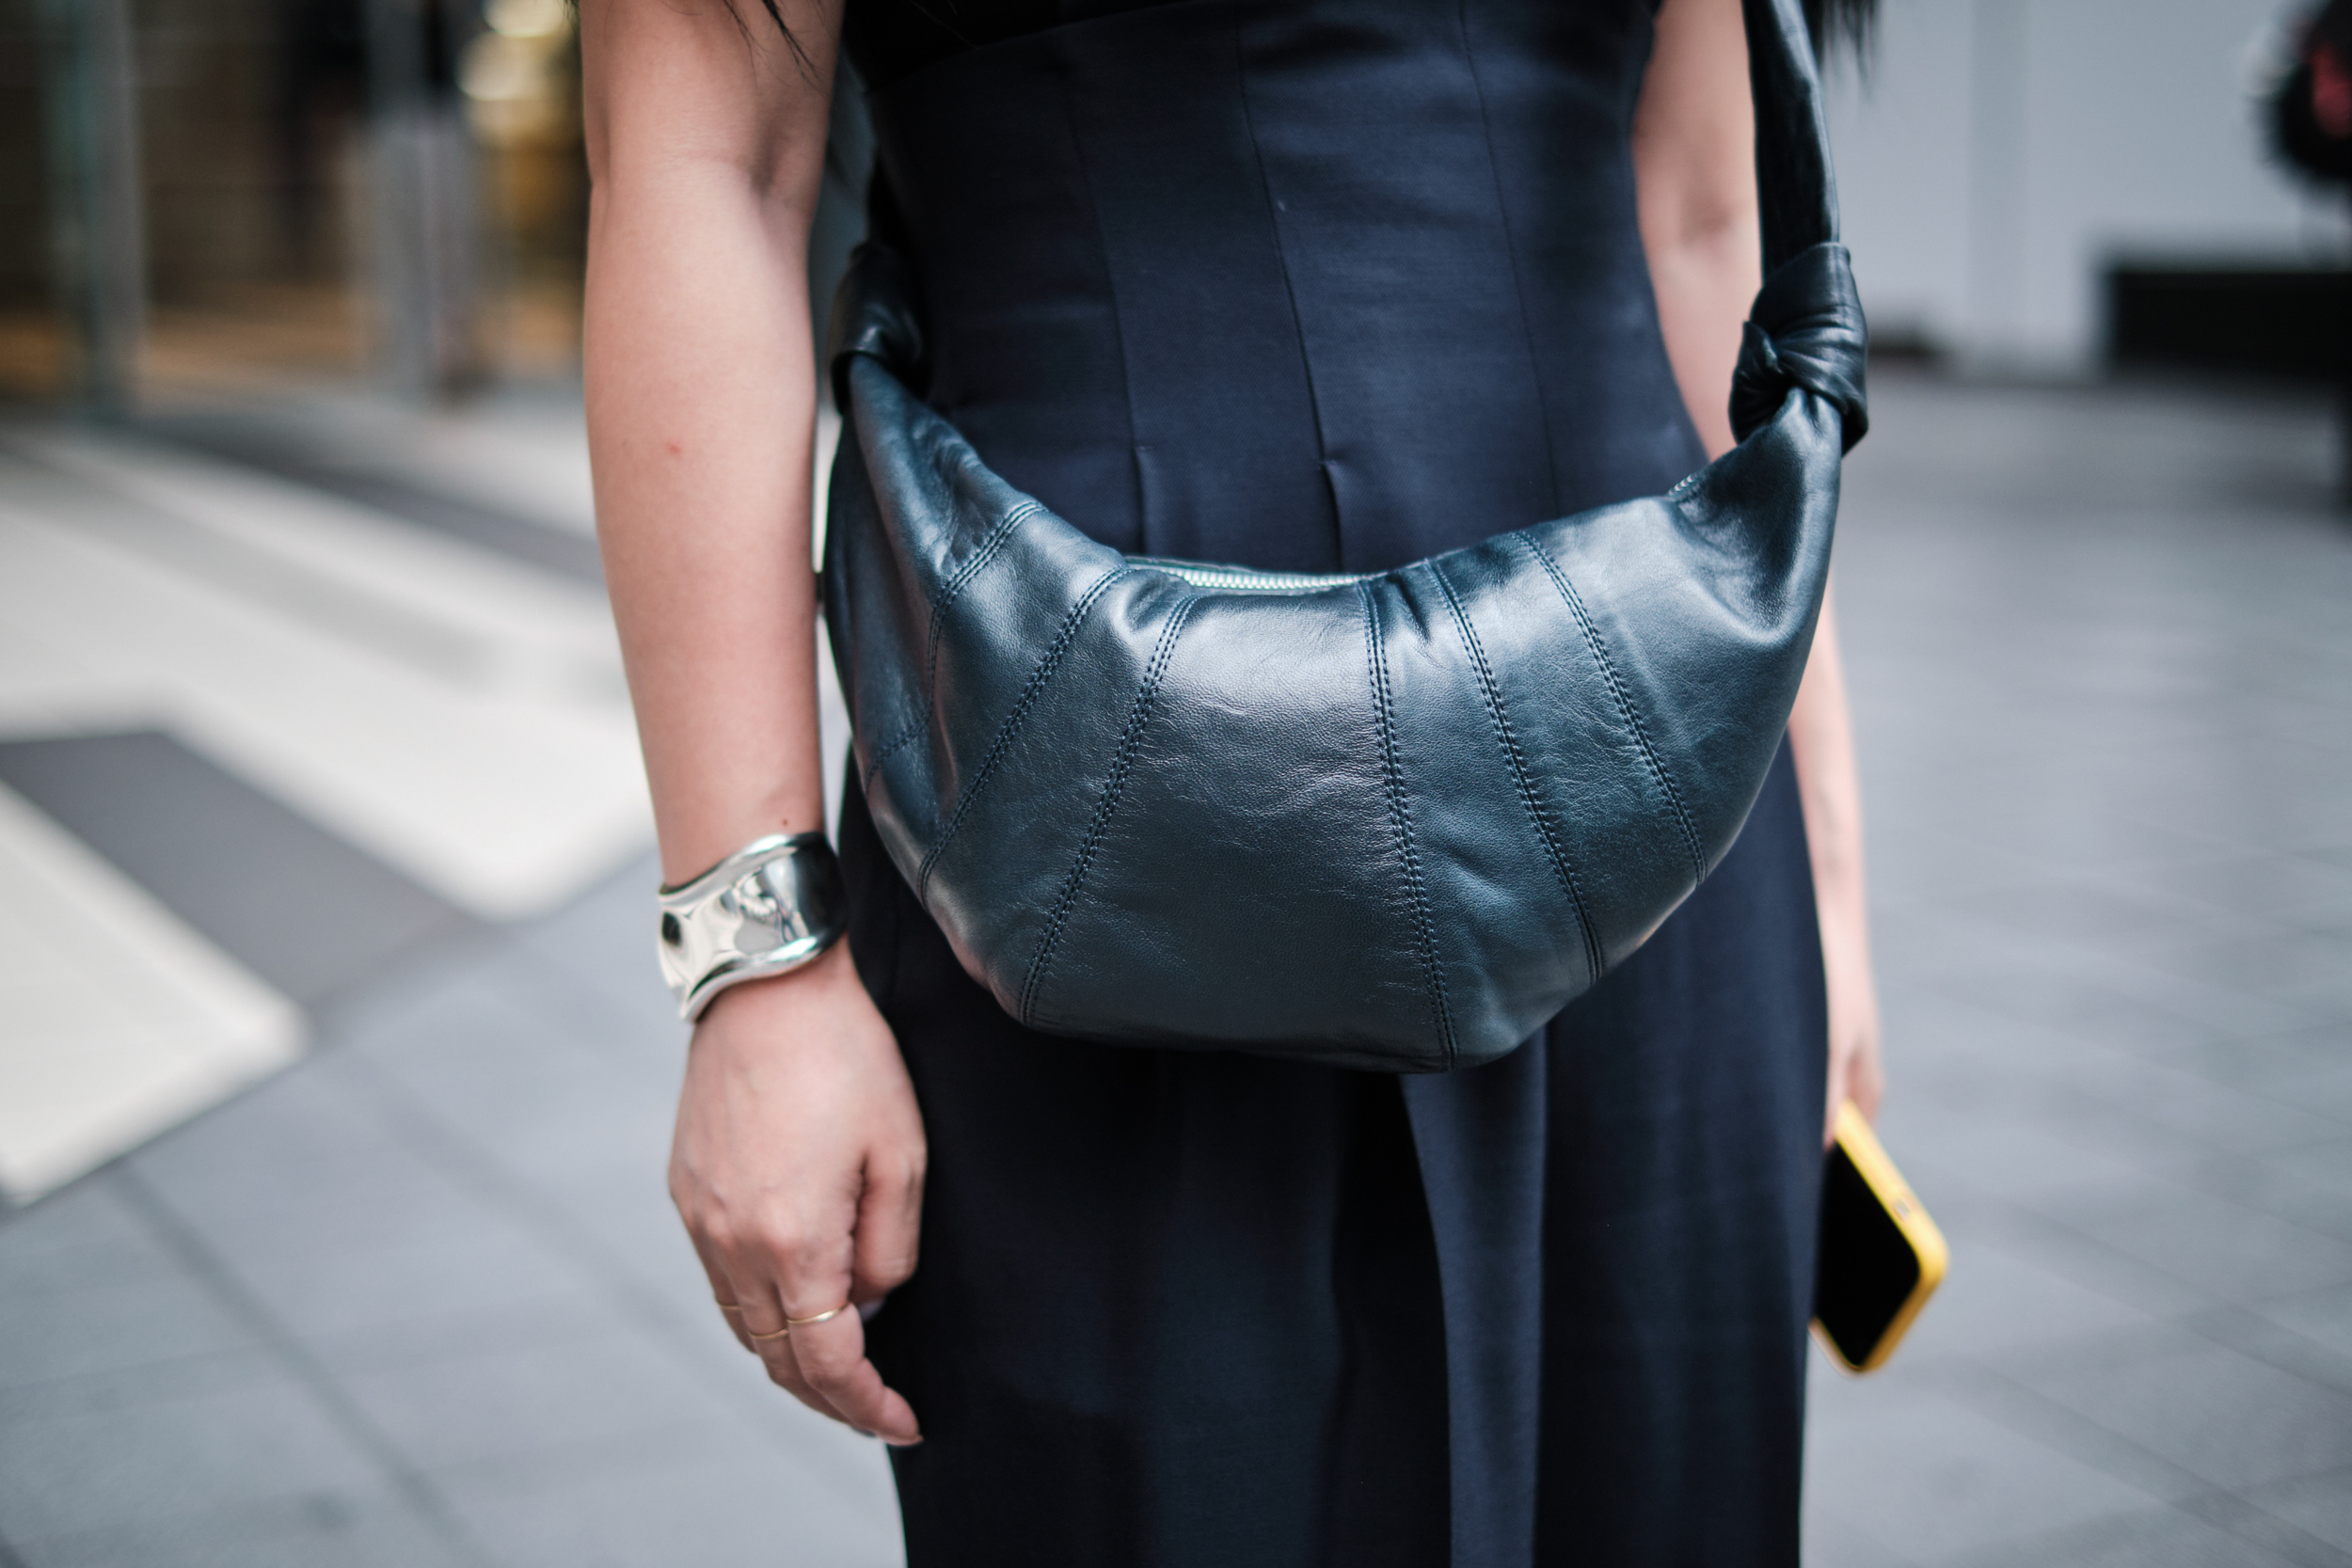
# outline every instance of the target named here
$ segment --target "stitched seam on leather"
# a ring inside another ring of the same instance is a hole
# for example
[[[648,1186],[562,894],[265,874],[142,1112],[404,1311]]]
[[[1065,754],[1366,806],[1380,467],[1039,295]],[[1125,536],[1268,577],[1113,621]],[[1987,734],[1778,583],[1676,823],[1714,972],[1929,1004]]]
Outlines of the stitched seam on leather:
[[[1106,833],[1148,723],[1151,709],[1181,631],[1200,601],[1195,596],[1181,603],[1165,626],[1133,704],[1089,830],[1066,876],[1021,993],[1017,1018],[1025,1027],[1033,1024],[1037,996],[1081,891],[1091,861]]]
[[[1131,573],[1123,564],[1099,578],[1070,610],[967,785],[961,793],[949,821],[918,869],[915,891],[919,899],[926,895],[930,877],[936,863],[955,836],[1017,735],[1042,690],[1060,665],[1090,610],[1111,584]]]
[[[926,728],[936,699],[936,673],[942,626],[946,613],[974,577],[1000,554],[1015,528],[1043,509],[1033,498],[1014,506],[993,526],[969,559],[952,574],[932,609],[926,638],[926,663],[922,708],[904,721],[897,732],[874,753],[860,786],[870,792],[873,781],[888,759],[918,737]]]
[[[1447,1069],[1454,1067],[1458,1053],[1445,990],[1443,973],[1437,957],[1434,927],[1425,883],[1411,832],[1410,816],[1394,744],[1392,705],[1376,602],[1369,585],[1359,585],[1358,593],[1365,610],[1367,654],[1383,771],[1391,825],[1405,870],[1424,980],[1435,1012]]]
[[[1540,545],[1523,533],[1515,536],[1529,549],[1546,572],[1577,620],[1655,782],[1668,800],[1681,832],[1697,879],[1703,880],[1707,875],[1703,850],[1681,794],[1657,752],[1641,716],[1616,669],[1598,630],[1571,582]]]
[[[1454,588],[1441,570],[1433,564],[1431,572],[1442,592],[1476,673],[1497,736],[1523,804],[1541,841],[1554,874],[1569,899],[1576,917],[1592,980],[1598,980],[1601,963],[1600,948],[1587,902],[1553,831],[1545,818],[1528,769],[1525,755],[1509,721],[1499,686],[1481,641]]]

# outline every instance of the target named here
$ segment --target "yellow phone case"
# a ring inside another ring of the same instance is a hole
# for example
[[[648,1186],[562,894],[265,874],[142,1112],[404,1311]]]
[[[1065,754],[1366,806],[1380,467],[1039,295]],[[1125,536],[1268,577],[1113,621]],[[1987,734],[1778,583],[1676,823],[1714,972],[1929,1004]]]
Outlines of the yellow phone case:
[[[1945,1275],[1949,1252],[1942,1233],[1900,1175],[1862,1115],[1849,1102],[1838,1109],[1835,1142],[1873,1202],[1856,1202],[1851,1182],[1833,1167],[1828,1183],[1845,1189],[1844,1196],[1826,1193],[1813,1331],[1827,1352],[1846,1371],[1862,1374],[1884,1366]],[[1822,1320],[1824,1300],[1832,1301],[1836,1328]]]

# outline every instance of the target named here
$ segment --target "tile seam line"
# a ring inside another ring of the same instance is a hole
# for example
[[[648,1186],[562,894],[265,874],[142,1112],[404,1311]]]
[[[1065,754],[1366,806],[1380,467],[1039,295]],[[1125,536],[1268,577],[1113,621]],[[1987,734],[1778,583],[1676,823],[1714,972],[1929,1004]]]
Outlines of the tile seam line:
[[[288,1370],[330,1419],[391,1484],[392,1491],[411,1505],[458,1560],[481,1568],[497,1568],[497,1560],[474,1541],[434,1483],[366,1414],[333,1373],[254,1290],[247,1286],[126,1157],[107,1166],[104,1176],[161,1243],[262,1339],[263,1348]]]
[[[2177,1490],[2150,1496],[2164,1504],[2188,1513],[2190,1504],[2208,1499],[2227,1499],[2292,1529],[2296,1527],[2240,1497],[2240,1489],[2208,1480],[2102,1422],[2052,1400],[2005,1368],[1972,1360],[1958,1364],[1976,1376],[1947,1375],[1936,1380],[1941,1387],[1979,1415],[2027,1441],[2051,1449],[2137,1490],[2147,1491],[2142,1481],[2122,1474],[2089,1451],[2055,1442],[2009,1419],[2002,1408],[2004,1399],[2016,1399],[2061,1425],[2085,1430],[2129,1452],[2152,1471],[2163,1473]],[[2249,1484],[2252,1486],[2310,1478],[2341,1466],[2325,1466],[2316,1470]],[[2234,1538],[2253,1541],[2234,1529],[2217,1524]]]
[[[2283,1556],[2290,1556],[2307,1568],[2342,1568],[2352,1563],[2352,1553],[2347,1553],[2232,1489],[2211,1488],[2174,1501],[2174,1509],[2206,1524],[2234,1540]],[[2249,1515],[2270,1528],[2268,1533],[2255,1533],[2238,1528]],[[2291,1554],[2283,1547],[2293,1545]]]
[[[2233,1304],[2178,1316],[2169,1320],[2199,1338],[2300,1381],[2352,1399],[2352,1364],[2328,1375],[2318,1375],[2268,1352],[2263,1345],[2276,1338],[2308,1351],[2311,1361],[2344,1363],[2345,1359],[2320,1341],[2264,1315],[2260,1304],[2242,1306]],[[2258,1326],[2253,1333],[2241,1336],[2232,1334],[2231,1325],[2245,1326],[2249,1318]],[[2310,1292],[2291,1291],[2279,1296],[2264,1298],[2265,1302],[2286,1301]],[[2321,1286],[2320,1291],[2341,1287]]]

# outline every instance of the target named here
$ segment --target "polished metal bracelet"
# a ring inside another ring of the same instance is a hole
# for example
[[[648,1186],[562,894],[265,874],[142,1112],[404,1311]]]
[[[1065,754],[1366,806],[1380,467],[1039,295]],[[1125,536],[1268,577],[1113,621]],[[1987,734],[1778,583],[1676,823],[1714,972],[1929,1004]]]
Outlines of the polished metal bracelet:
[[[834,855],[821,832],[759,838],[691,879],[659,890],[659,957],[683,1020],[694,1022],[716,995],[736,984],[797,969],[820,956],[846,927],[846,900]]]

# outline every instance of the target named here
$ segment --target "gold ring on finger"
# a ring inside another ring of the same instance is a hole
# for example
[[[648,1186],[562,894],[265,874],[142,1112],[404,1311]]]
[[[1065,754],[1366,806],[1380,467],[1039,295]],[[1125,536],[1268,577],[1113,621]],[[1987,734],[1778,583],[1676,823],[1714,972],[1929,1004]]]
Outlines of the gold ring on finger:
[[[772,1332],[764,1334],[750,1332],[746,1324],[746,1337],[755,1342],[772,1341],[788,1336],[792,1326],[788,1321],[786,1326]]]
[[[797,1319],[787,1318],[786,1324],[787,1329],[808,1326],[823,1323],[849,1309],[850,1303],[846,1302],[834,1308],[808,1317]]]

